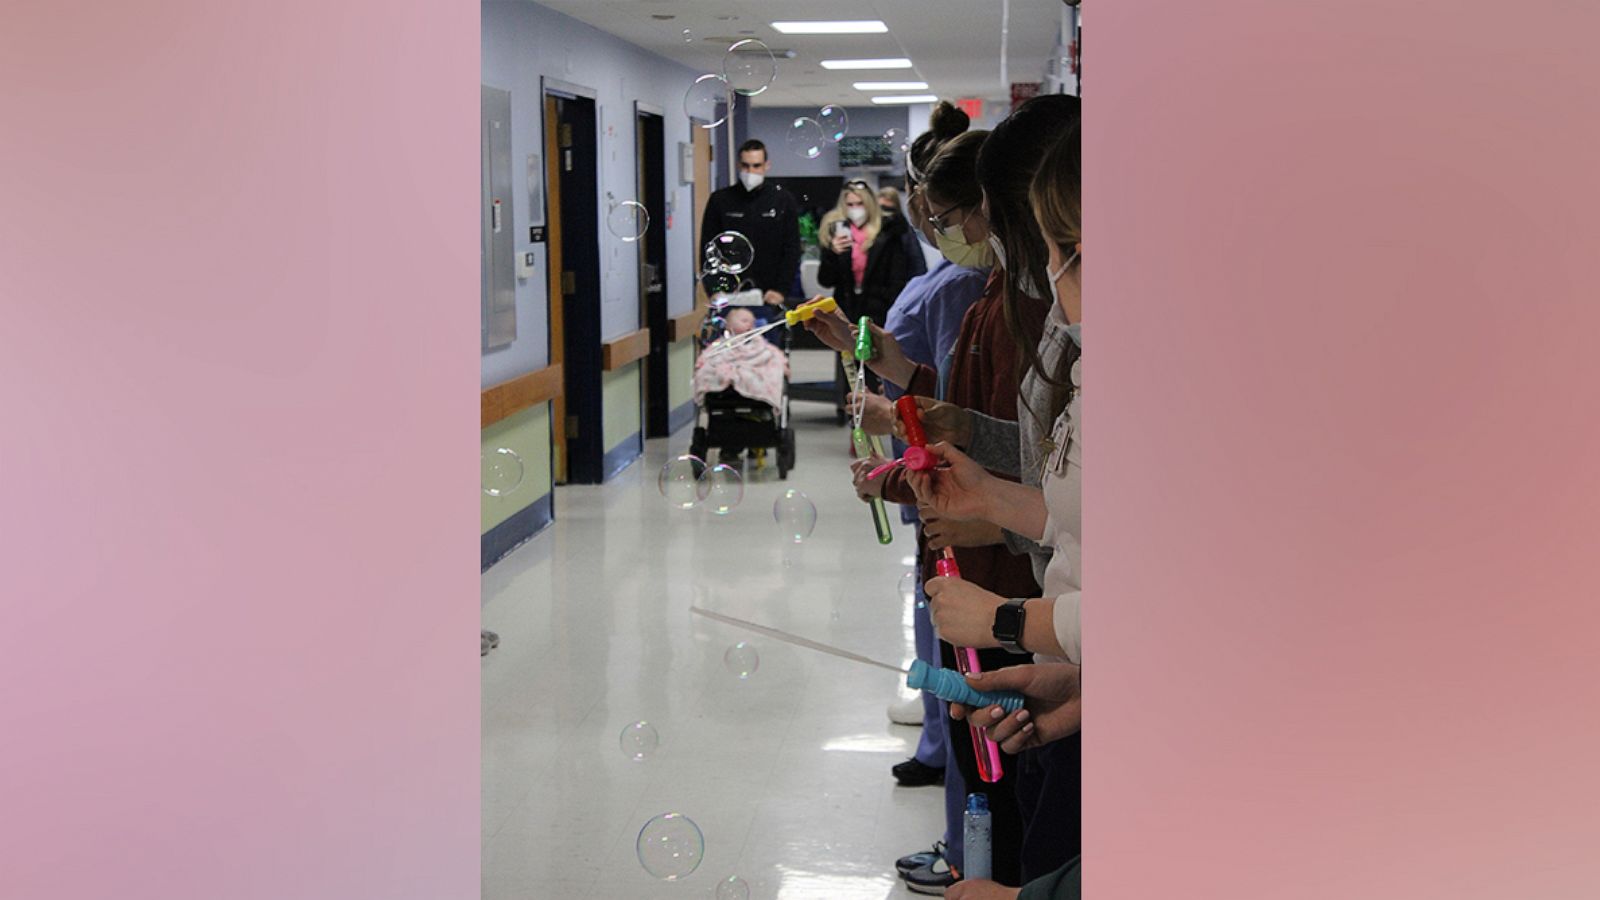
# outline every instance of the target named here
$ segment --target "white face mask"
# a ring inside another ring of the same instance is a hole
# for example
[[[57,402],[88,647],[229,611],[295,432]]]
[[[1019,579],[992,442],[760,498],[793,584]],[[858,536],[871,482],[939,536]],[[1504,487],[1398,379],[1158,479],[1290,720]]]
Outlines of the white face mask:
[[[862,225],[868,218],[867,210],[863,207],[848,207],[846,211],[847,216],[851,222],[858,226]]]
[[[1050,302],[1061,307],[1061,290],[1055,286],[1061,279],[1061,275],[1066,275],[1067,271],[1078,258],[1078,250],[1073,250],[1071,256],[1067,256],[1067,263],[1062,263],[1060,269],[1045,269],[1045,274],[1050,276]],[[1078,343],[1077,332],[1068,329],[1074,343]],[[1073,323],[1072,328],[1077,328],[1077,323]]]
[[[753,191],[760,187],[764,181],[764,175],[759,173],[745,171],[739,174],[739,179],[741,183],[747,191]]]
[[[987,240],[993,252],[998,267],[1002,269],[1006,269],[1006,259],[1003,245],[996,235],[991,232],[988,236]]]

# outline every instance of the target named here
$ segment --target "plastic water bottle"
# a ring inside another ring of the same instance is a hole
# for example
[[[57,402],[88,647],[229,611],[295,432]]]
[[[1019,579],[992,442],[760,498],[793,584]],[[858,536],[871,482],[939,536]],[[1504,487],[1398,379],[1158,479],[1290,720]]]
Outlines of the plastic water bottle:
[[[973,793],[968,795],[963,824],[964,857],[965,867],[961,873],[963,880],[992,879],[991,854],[991,817],[986,794]]]

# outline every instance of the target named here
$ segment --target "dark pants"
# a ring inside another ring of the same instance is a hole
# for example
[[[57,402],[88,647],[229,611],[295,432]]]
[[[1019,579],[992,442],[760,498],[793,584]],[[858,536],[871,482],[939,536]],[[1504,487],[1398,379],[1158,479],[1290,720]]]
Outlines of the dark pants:
[[[947,739],[969,793],[987,794],[991,818],[991,867],[993,880],[1008,886],[1020,886],[1023,882],[1021,864],[1024,840],[1023,819],[1017,796],[1018,758],[1001,753],[1003,773],[999,782],[987,783],[980,779],[970,729],[966,722],[949,720]],[[980,663],[985,671],[1026,662],[1030,659],[997,649],[979,651]],[[953,646],[941,640],[940,649],[944,667],[957,669]]]
[[[1060,868],[1079,855],[1081,842],[1081,733],[1024,752],[1017,757],[1017,797],[1023,819],[1022,874],[1024,882],[1040,878]]]

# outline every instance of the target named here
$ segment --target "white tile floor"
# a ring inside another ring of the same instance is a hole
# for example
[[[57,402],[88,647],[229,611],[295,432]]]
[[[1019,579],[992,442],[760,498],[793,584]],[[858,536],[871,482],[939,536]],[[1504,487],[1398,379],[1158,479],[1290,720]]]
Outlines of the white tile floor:
[[[831,405],[795,402],[799,462],[787,481],[747,467],[744,500],[728,517],[671,508],[656,490],[656,475],[666,458],[686,451],[689,432],[647,443],[646,456],[606,486],[558,488],[555,525],[484,574],[484,626],[499,632],[502,644],[483,663],[482,718],[483,893],[486,898],[712,898],[719,881],[735,874],[749,882],[752,897],[845,900],[910,896],[892,870],[895,857],[927,847],[942,831],[942,789],[896,787],[888,768],[911,754],[918,730],[889,724],[885,709],[900,689],[893,674],[742,632],[689,614],[691,602],[891,662],[908,663],[913,651],[910,615],[897,590],[913,547],[910,528],[898,526],[893,545],[877,545],[868,509],[855,499],[848,480],[848,432],[834,425]],[[705,834],[704,862],[678,883],[654,879],[636,861],[635,839],[647,819],[670,810],[692,818]],[[816,531],[803,545],[786,543],[771,511],[778,494],[790,487],[805,491],[819,509]],[[659,749],[642,763],[625,757],[618,740],[625,725],[648,721],[660,734]],[[742,681],[723,665],[724,651],[743,640],[759,652],[759,669]],[[797,378],[809,378],[832,363],[815,350],[795,354]]]

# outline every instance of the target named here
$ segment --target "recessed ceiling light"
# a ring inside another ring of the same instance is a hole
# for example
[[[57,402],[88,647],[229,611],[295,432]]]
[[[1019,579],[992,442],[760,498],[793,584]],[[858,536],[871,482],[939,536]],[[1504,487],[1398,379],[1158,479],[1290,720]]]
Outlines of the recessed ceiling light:
[[[880,105],[890,105],[935,103],[939,99],[937,95],[928,94],[924,95],[911,95],[877,96],[871,98],[872,103]]]
[[[912,68],[912,61],[907,58],[881,58],[879,59],[846,59],[824,60],[820,63],[823,68],[832,70],[851,69],[897,69]]]
[[[880,20],[861,20],[857,21],[794,21],[772,22],[771,26],[778,32],[786,34],[842,34],[887,33],[887,26]]]
[[[857,82],[852,85],[856,90],[865,91],[908,90],[927,90],[928,84],[923,81],[883,81],[881,82]]]
[[[665,21],[674,19],[676,15],[670,14],[652,14],[652,19]]]

